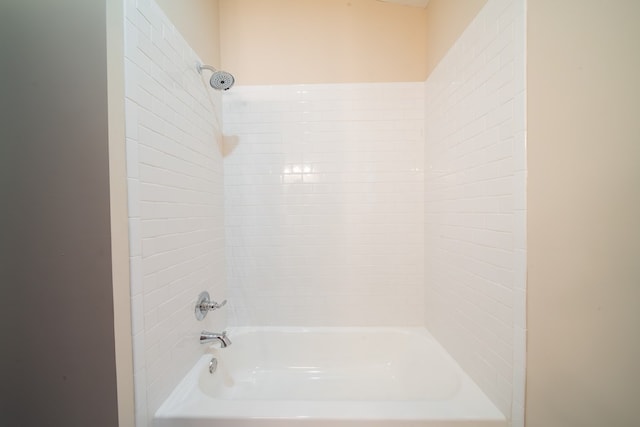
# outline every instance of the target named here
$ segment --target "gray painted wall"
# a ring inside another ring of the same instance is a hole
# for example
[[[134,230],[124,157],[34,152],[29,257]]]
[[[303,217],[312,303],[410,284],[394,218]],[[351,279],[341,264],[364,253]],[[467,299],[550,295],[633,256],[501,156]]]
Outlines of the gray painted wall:
[[[114,344],[110,241],[105,1],[79,0],[5,0],[0,3],[0,306],[2,311],[1,364],[3,375],[0,387],[0,426],[118,426]]]

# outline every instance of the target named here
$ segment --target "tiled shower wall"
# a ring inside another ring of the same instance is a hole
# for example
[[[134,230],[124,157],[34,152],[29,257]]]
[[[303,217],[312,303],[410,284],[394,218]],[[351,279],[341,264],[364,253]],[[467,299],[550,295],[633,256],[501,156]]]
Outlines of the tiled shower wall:
[[[346,326],[351,325],[422,325],[424,320],[423,247],[423,162],[424,83],[388,83],[382,84],[287,85],[281,86],[238,86],[224,96],[225,134],[225,207],[229,271],[230,325]]]
[[[225,278],[223,215],[223,181],[220,131],[216,119],[220,114],[220,95],[214,92],[196,70],[197,57],[153,0],[125,0],[126,139],[129,207],[133,338],[136,418],[136,425],[141,427],[151,424],[153,414],[203,351],[198,341],[198,333],[202,328],[224,329],[224,312],[213,313],[203,322],[197,322],[192,311],[199,291],[208,290],[216,300],[224,298]]]
[[[490,0],[427,80],[425,91],[426,106],[425,117],[425,264],[427,325],[431,331],[506,415],[512,414],[513,426],[523,426],[525,346],[525,231],[526,187],[524,23],[524,0]]]

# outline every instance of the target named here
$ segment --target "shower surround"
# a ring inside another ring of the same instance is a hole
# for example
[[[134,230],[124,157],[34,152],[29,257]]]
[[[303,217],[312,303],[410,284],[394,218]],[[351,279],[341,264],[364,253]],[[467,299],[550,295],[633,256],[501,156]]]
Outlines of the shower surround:
[[[137,425],[148,425],[159,406],[204,353],[196,337],[202,327],[221,331],[227,323],[224,311],[208,317],[205,324],[194,321],[192,304],[200,290],[207,289],[215,299],[229,298],[230,326],[426,326],[516,427],[522,425],[524,378],[525,224],[524,1],[490,0],[426,82],[323,85],[237,86],[224,95],[224,144],[221,131],[222,99],[194,68],[199,59],[152,0],[126,0],[125,5],[127,152],[131,255],[131,278]]]

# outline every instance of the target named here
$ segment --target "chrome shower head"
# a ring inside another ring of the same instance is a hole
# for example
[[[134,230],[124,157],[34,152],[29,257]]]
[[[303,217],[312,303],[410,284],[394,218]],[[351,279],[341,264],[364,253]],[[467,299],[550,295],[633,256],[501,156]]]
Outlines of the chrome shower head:
[[[198,70],[200,74],[204,68],[213,72],[209,82],[212,87],[217,90],[223,90],[225,91],[229,89],[234,85],[235,81],[233,75],[225,71],[216,70],[214,67],[206,65],[198,64]]]

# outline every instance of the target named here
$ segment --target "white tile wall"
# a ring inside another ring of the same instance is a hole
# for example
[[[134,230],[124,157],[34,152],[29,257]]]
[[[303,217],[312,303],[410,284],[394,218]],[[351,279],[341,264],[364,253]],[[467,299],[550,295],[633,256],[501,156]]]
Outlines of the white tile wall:
[[[525,45],[525,2],[521,0],[489,0],[485,6],[428,79],[425,86],[426,111],[425,182],[425,247],[426,319],[431,331],[506,415],[510,416],[514,426],[523,426],[524,401],[525,311],[526,258],[525,251],[526,174],[524,53]]]
[[[196,321],[192,310],[199,291],[206,290],[217,299],[225,298],[224,223],[221,135],[218,124],[221,108],[220,95],[209,88],[205,77],[199,75],[195,67],[198,58],[153,0],[125,0],[126,143],[129,202],[131,257],[132,318],[136,412],[136,426],[151,425],[153,413],[203,351],[196,337],[202,328],[223,329],[226,320],[223,311],[210,314],[204,323]]]
[[[424,320],[423,252],[423,161],[424,83],[389,83],[383,84],[288,85],[282,86],[236,86],[224,99],[226,149],[225,168],[225,198],[231,324],[239,325],[366,325],[422,325]]]

